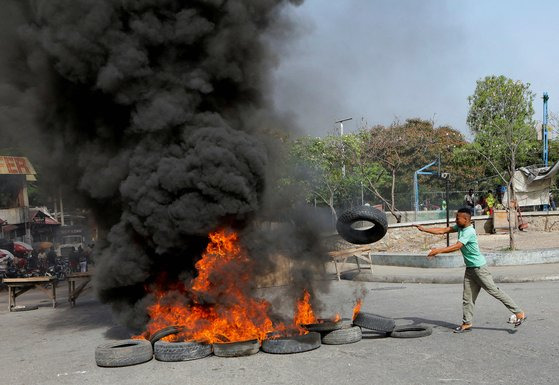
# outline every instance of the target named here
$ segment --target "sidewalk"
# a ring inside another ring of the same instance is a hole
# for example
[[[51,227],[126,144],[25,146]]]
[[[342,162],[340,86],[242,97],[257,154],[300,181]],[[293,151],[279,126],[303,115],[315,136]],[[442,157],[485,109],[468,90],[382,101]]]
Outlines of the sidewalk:
[[[427,283],[454,284],[462,284],[464,273],[464,267],[454,268],[422,268],[378,265],[373,265],[373,275],[369,269],[364,269],[359,273],[357,270],[357,265],[348,263],[348,270],[342,273],[342,279],[346,279],[356,281],[379,282],[408,283]],[[490,266],[489,269],[497,283],[515,283],[545,281],[559,281],[559,263],[552,263],[548,264],[539,264],[508,266]]]
[[[557,232],[529,231],[515,233],[517,251],[512,253],[507,251],[509,244],[509,234],[486,234],[478,235],[478,240],[481,251],[487,257],[489,269],[497,283],[511,283],[545,281],[559,281],[559,236]],[[391,255],[389,250],[381,253],[373,252],[373,274],[366,268],[359,273],[356,264],[348,262],[341,279],[374,282],[416,283],[453,283],[462,284],[465,266],[457,266],[464,263],[460,254],[441,254],[437,256],[438,260],[426,261],[427,250],[423,250],[419,247],[410,246]],[[326,267],[329,273],[335,271],[333,262]],[[525,264],[526,261],[537,262],[536,264]],[[446,246],[445,242],[441,242],[440,246]],[[451,244],[457,240],[451,238]]]

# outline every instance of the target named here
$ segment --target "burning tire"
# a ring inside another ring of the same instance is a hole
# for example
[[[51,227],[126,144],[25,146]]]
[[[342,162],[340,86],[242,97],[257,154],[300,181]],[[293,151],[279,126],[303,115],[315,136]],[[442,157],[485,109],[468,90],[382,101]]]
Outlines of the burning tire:
[[[154,344],[161,339],[167,336],[179,333],[183,330],[183,328],[179,326],[171,326],[161,329],[156,332],[151,336],[150,337],[150,342],[152,345]]]
[[[302,327],[310,332],[329,332],[335,330],[341,329],[343,325],[342,324],[342,320],[336,321],[329,320],[325,319],[327,320],[321,320],[320,319],[318,323],[311,324],[301,325]]]
[[[209,356],[212,352],[212,346],[209,344],[194,342],[175,342],[157,341],[154,345],[154,353],[155,359],[159,361],[170,362],[185,361],[203,358]]]
[[[322,344],[332,345],[347,344],[358,342],[362,339],[362,332],[360,326],[353,326],[349,324],[344,324],[341,329],[335,330],[327,333],[322,336]]]
[[[359,312],[355,318],[352,324],[368,329],[378,331],[386,333],[391,333],[395,327],[395,323],[394,319],[380,316],[368,313]]]
[[[416,338],[428,336],[432,334],[432,327],[425,325],[409,325],[405,326],[399,326],[395,327],[393,331],[391,332],[390,337],[399,338]]]
[[[262,350],[267,353],[276,354],[288,354],[306,352],[320,347],[321,343],[321,338],[319,332],[311,332],[304,335],[282,338],[265,340],[262,344]]]
[[[260,346],[259,340],[255,340],[243,341],[239,342],[223,343],[213,343],[213,349],[214,355],[221,357],[235,357],[252,355],[258,353]]]
[[[98,346],[95,351],[95,357],[97,365],[103,367],[117,367],[128,366],[143,363],[151,360],[153,355],[153,351],[151,343],[146,340],[137,340],[130,339],[126,340],[115,341]]]
[[[385,213],[379,210],[369,206],[361,206],[349,210],[343,213],[338,219],[336,225],[337,231],[342,238],[351,243],[356,244],[368,244],[376,242],[383,238],[387,231],[388,227],[387,219]],[[360,221],[372,222],[373,226],[362,230],[354,228],[353,225]]]

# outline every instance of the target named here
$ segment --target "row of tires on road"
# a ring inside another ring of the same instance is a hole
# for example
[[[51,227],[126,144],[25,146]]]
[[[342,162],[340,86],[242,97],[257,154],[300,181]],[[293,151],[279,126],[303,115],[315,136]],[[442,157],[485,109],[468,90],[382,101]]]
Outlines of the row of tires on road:
[[[429,326],[418,325],[404,326],[396,326],[393,319],[367,313],[359,312],[353,321],[332,321],[311,325],[307,328],[309,332],[303,335],[266,339],[261,343],[257,339],[239,342],[210,344],[190,341],[186,342],[168,342],[160,339],[169,335],[176,334],[182,330],[178,327],[172,326],[161,330],[154,334],[150,340],[142,340],[132,339],[111,342],[98,346],[95,352],[96,364],[103,367],[118,367],[138,364],[150,361],[154,356],[157,361],[169,362],[186,361],[203,358],[213,354],[220,357],[235,357],[253,355],[261,351],[272,354],[289,354],[305,352],[319,348],[322,344],[331,345],[351,344],[360,341],[362,337],[362,327],[378,333],[383,333],[387,336],[398,338],[413,338],[426,336],[431,334],[432,330]]]

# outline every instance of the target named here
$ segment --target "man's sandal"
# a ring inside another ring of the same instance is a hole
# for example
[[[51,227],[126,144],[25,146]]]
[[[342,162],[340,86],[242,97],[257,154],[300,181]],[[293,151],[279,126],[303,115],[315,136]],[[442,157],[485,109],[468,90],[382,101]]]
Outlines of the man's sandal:
[[[527,318],[527,316],[523,313],[519,313],[517,314],[516,315],[516,320],[514,323],[515,328],[521,325]]]
[[[455,333],[462,333],[471,331],[472,327],[471,324],[463,324],[457,327],[452,331]]]

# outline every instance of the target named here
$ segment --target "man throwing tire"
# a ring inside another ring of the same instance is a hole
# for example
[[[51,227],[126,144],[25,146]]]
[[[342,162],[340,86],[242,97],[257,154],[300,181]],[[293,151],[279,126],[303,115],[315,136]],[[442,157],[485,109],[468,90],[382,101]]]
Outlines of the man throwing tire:
[[[485,258],[480,252],[476,233],[471,222],[471,212],[469,208],[460,208],[456,215],[456,225],[445,228],[425,228],[424,226],[414,225],[418,230],[432,234],[444,234],[458,232],[458,240],[455,244],[448,247],[432,249],[426,258],[430,259],[441,253],[448,253],[460,250],[463,256],[466,267],[463,286],[463,317],[462,324],[453,330],[456,333],[462,333],[471,330],[475,302],[482,287],[488,293],[500,301],[513,313],[508,322],[513,323],[516,327],[520,326],[527,316],[524,313],[507,294],[497,287],[490,272],[487,267]]]

